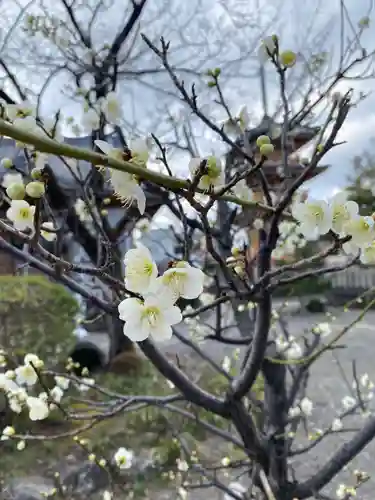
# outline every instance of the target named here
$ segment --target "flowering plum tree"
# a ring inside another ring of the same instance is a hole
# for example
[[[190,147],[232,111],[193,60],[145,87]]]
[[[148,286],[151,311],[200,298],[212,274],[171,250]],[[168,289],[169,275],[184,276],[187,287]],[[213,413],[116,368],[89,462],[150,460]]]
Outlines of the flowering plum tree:
[[[196,86],[189,89],[170,60],[171,45],[163,37],[157,42],[142,34],[143,48],[158,61],[160,71],[167,75],[193,120],[184,122],[184,141],[175,140],[176,147],[190,154],[179,157],[189,178],[174,175],[168,144],[170,135],[164,139],[154,132],[128,140],[119,125],[121,114],[121,97],[116,90],[119,51],[147,3],[132,1],[130,18],[102,61],[97,53],[91,53],[95,86],[84,94],[83,124],[92,134],[92,150],[62,143],[58,117],[51,123],[29,102],[16,103],[4,93],[0,123],[0,134],[14,139],[24,149],[27,169],[18,173],[12,158],[2,158],[2,166],[10,170],[2,179],[3,201],[8,207],[1,222],[0,248],[70,288],[117,322],[116,335],[134,342],[153,365],[168,381],[174,392],[169,396],[122,394],[100,386],[93,378],[75,376],[71,362],[64,372],[57,372],[35,353],[28,353],[20,366],[7,369],[12,356],[4,349],[1,354],[0,386],[14,414],[26,413],[31,421],[44,421],[54,411],[76,424],[74,428],[49,438],[74,439],[88,453],[88,459],[113,475],[113,481],[128,492],[118,472],[131,467],[134,455],[123,442],[112,458],[98,457],[79,436],[101,421],[149,406],[184,416],[230,444],[242,455],[239,464],[229,455],[211,470],[203,465],[170,420],[168,426],[182,453],[176,462],[179,497],[186,498],[197,486],[187,474],[198,471],[200,478],[199,487],[216,486],[227,499],[301,500],[307,498],[328,499],[332,480],[375,438],[375,419],[369,409],[374,386],[368,374],[354,371],[349,393],[327,428],[311,430],[309,420],[315,410],[306,386],[313,366],[335,349],[350,327],[368,311],[368,305],[352,324],[335,333],[327,320],[314,325],[298,337],[285,330],[274,336],[273,296],[278,287],[346,268],[359,260],[367,263],[375,261],[375,233],[373,213],[360,213],[358,205],[341,194],[325,200],[301,195],[302,186],[330,150],[337,145],[339,132],[356,101],[353,89],[338,94],[335,86],[363,65],[372,61],[373,52],[365,51],[361,40],[369,19],[363,18],[355,29],[343,1],[340,10],[352,33],[346,49],[342,46],[338,69],[329,76],[317,96],[314,73],[298,112],[292,112],[293,92],[287,88],[294,80],[287,78],[304,63],[301,55],[283,47],[283,39],[275,35],[263,37],[257,55],[277,73],[280,92],[282,125],[276,134],[259,135],[252,150],[248,140],[250,114],[244,105],[235,115],[225,101],[221,68],[209,70],[207,86],[215,102],[227,113],[224,120],[215,120],[200,104]],[[182,256],[171,261],[167,269],[160,269],[150,249],[138,242],[121,254],[120,240],[135,229],[135,223],[148,211],[147,187],[151,186],[176,217],[182,236]],[[168,357],[162,347],[176,337],[225,379],[225,389],[219,394],[207,391],[181,366]],[[306,119],[314,110],[324,117],[308,162],[304,162],[296,179],[291,179],[287,142],[288,132]],[[345,420],[359,412],[366,416],[360,429],[348,429],[354,434],[306,478],[294,473],[293,460],[298,454],[308,458],[309,451],[346,431]],[[200,123],[241,158],[237,171],[230,173],[220,153],[200,153],[188,128]],[[253,227],[258,231],[260,244],[254,256],[235,245],[237,211],[258,211]],[[326,248],[309,258],[274,268],[271,261],[286,246],[289,251],[323,235],[329,242]],[[47,162],[54,155],[76,181],[83,195],[73,202],[64,194]],[[277,138],[281,144],[283,179],[277,193],[273,193],[264,174],[264,161],[274,153]],[[91,259],[89,265],[73,262],[60,251],[59,243],[69,231],[79,240]],[[23,451],[28,440],[48,439],[36,433],[22,433],[11,424],[2,429],[2,439]],[[350,500],[372,472],[356,471],[348,482],[337,485],[336,497]],[[77,391],[106,395],[106,401],[76,413],[70,404]],[[196,335],[238,348],[222,361],[197,341]],[[92,52],[92,37],[82,29],[71,5],[61,2],[84,46]],[[105,186],[109,187],[122,213],[115,227],[109,225]],[[192,259],[192,234],[198,233],[207,258],[199,267]],[[247,481],[228,482],[219,477],[218,469],[234,470],[238,467],[246,472]],[[232,304],[243,317],[229,335],[223,318]],[[89,275],[102,284],[102,296],[77,280],[77,275]],[[341,251],[349,257],[341,266],[324,266],[324,258]],[[258,177],[263,201],[258,201],[247,183]],[[182,309],[180,300],[202,299],[202,306]],[[78,160],[91,166],[86,179],[79,176]],[[105,138],[108,129],[123,140],[118,147]],[[58,34],[57,27],[42,25],[48,33]],[[207,415],[225,422],[225,428],[215,424]],[[67,206],[56,206],[56,192]],[[262,396],[253,390],[261,379]],[[211,319],[206,326],[201,316],[208,312]],[[181,333],[181,325],[186,325],[191,336]],[[31,15],[29,25],[33,28],[38,19]],[[250,321],[249,309],[256,311],[254,322]],[[102,497],[110,500],[113,492],[108,490]],[[208,292],[207,281],[214,284]],[[302,438],[306,430],[308,444]],[[307,75],[313,71],[309,62]]]

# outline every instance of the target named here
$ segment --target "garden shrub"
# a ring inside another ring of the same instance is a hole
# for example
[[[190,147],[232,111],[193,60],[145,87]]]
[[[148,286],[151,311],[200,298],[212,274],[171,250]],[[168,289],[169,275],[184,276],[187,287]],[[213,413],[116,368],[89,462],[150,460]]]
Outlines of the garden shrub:
[[[51,365],[67,358],[76,340],[74,335],[75,317],[78,311],[78,302],[62,285],[54,283],[42,276],[35,275],[25,276],[12,276],[0,276],[0,346],[17,359],[22,359],[25,353],[31,352],[36,354]]]

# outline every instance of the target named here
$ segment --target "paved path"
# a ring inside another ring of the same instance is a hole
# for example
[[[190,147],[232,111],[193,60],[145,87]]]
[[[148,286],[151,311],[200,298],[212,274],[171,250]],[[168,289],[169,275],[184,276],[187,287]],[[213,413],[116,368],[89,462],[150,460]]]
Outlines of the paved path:
[[[328,428],[333,420],[342,409],[342,398],[350,394],[349,387],[353,381],[352,372],[352,362],[356,362],[359,376],[365,373],[375,382],[375,312],[370,312],[346,334],[342,342],[348,347],[326,353],[313,367],[308,388],[307,395],[314,403],[314,410],[308,424],[309,431]],[[310,452],[293,460],[292,464],[299,478],[309,478],[336,451],[338,447],[354,435],[351,433],[341,433],[326,439],[318,445]],[[367,482],[359,491],[357,497],[362,500],[375,500],[375,440],[330,485],[326,492],[334,497],[337,486],[340,482],[353,484],[353,470],[358,469],[363,470],[370,474],[374,473],[374,478]],[[323,315],[307,315],[290,316],[288,322],[290,333],[297,337],[317,323],[327,321],[327,317]],[[200,345],[206,352],[210,352],[217,362],[221,362],[226,354],[230,354],[232,349],[217,343],[208,341]],[[357,318],[360,311],[352,311],[345,313],[336,310],[337,319],[331,323],[334,334]],[[169,353],[176,352],[180,354],[188,352],[188,348],[175,340],[165,347]],[[361,427],[366,419],[360,414],[345,421],[345,427],[356,428]],[[297,442],[302,443],[308,442],[301,431],[301,437]],[[346,373],[347,381],[343,380],[343,373]],[[371,406],[375,411],[375,405]]]
[[[338,413],[342,407],[342,398],[350,394],[349,386],[352,382],[352,362],[356,361],[359,376],[365,373],[375,382],[375,312],[370,312],[346,334],[342,342],[346,348],[326,353],[313,367],[308,388],[307,395],[314,403],[314,410],[308,424],[309,431],[327,428]],[[327,438],[308,453],[295,459],[292,464],[299,478],[306,478],[310,476],[337,450],[338,446],[348,440],[352,434],[340,433],[331,438]],[[363,470],[370,474],[374,473],[374,478],[367,482],[359,491],[357,497],[361,500],[374,500],[375,482],[375,440],[331,484],[326,492],[334,497],[337,486],[340,482],[353,483],[353,470],[358,469]],[[325,315],[301,314],[288,317],[288,325],[290,333],[296,337],[300,336],[304,330],[311,328],[314,324],[328,320]],[[222,362],[225,355],[231,355],[232,349],[222,344],[211,341],[206,341],[200,345],[205,352],[209,352],[217,362]],[[180,359],[191,355],[191,350],[176,339],[163,345],[163,349],[171,356],[178,354]],[[333,332],[339,331],[354,320],[358,315],[360,311],[351,311],[347,313],[336,311],[338,318],[332,322]],[[345,426],[356,427],[362,426],[365,421],[364,416],[358,415],[349,420]],[[302,432],[297,444],[307,442]],[[183,335],[187,335],[186,328],[180,327],[180,331]],[[229,314],[227,322],[232,322]],[[344,381],[343,372],[348,380]],[[212,498],[216,498],[216,494],[212,493]]]

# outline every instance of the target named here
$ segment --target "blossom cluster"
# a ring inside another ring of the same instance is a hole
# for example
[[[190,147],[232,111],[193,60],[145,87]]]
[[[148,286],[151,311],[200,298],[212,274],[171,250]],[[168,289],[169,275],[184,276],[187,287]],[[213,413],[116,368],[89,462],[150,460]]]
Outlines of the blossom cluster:
[[[64,394],[64,391],[68,389],[70,380],[62,376],[55,376],[55,386],[48,393],[43,391],[36,395],[36,386],[39,379],[39,372],[44,366],[44,362],[35,354],[30,353],[25,356],[22,364],[13,370],[8,370],[0,374],[0,391],[5,394],[9,407],[14,413],[18,414],[27,409],[30,420],[34,421],[45,420],[49,415],[50,411],[57,407],[55,405],[60,403]],[[2,432],[1,440],[8,440],[16,434],[15,428],[8,426]],[[19,441],[20,449],[23,449],[23,445]]]
[[[140,296],[123,299],[118,306],[119,318],[125,322],[124,329],[124,334],[133,341],[141,342],[151,336],[154,340],[159,341],[170,339],[172,335],[172,326],[181,322],[182,318],[181,309],[175,304],[179,298],[191,300],[196,298],[202,293],[205,275],[200,269],[191,266],[188,262],[182,261],[172,263],[169,268],[159,277],[157,267],[148,248],[138,243],[138,247],[128,250],[124,256],[125,272],[125,285],[128,291]]]
[[[299,224],[299,230],[304,237],[308,240],[315,240],[320,236],[325,235],[332,231],[341,237],[350,236],[350,240],[343,244],[344,251],[349,254],[353,254],[360,253],[360,261],[365,264],[375,262],[375,235],[374,220],[372,216],[363,216],[359,214],[359,208],[357,203],[347,199],[346,193],[342,192],[337,194],[328,201],[314,199],[308,198],[304,201],[299,201],[292,206],[292,214]]]

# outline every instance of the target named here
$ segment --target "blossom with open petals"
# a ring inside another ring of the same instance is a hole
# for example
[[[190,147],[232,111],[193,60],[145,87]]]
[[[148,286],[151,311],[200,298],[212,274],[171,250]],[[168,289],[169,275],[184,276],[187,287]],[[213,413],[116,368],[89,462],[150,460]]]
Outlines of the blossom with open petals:
[[[35,206],[28,205],[30,204],[24,200],[12,200],[9,208],[6,213],[7,218],[12,222],[14,227],[19,230],[23,231],[27,229],[34,229],[34,222]]]
[[[243,105],[232,119],[229,118],[223,122],[223,126],[225,133],[235,135],[246,130],[250,123],[250,116],[246,105]]]
[[[172,267],[165,271],[163,275],[156,279],[155,284],[155,290],[150,289],[151,293],[162,294],[164,291],[171,294],[173,301],[175,301],[180,297],[187,299],[196,299],[203,291],[203,287],[205,275],[202,270],[191,266],[188,262],[181,261],[176,263]]]
[[[47,241],[53,241],[56,239],[56,235],[55,228],[53,222],[45,222],[41,224],[41,229],[40,233],[43,238]]]
[[[49,410],[48,403],[44,400],[40,398],[36,397],[29,396],[26,401],[26,403],[29,409],[29,416],[30,420],[34,421],[43,420],[47,418],[49,414]]]
[[[23,101],[23,102],[16,104],[7,104],[6,107],[6,113],[9,120],[13,121],[17,118],[29,116],[35,116],[35,112],[36,114],[35,108],[31,103],[27,101]]]
[[[224,173],[220,159],[213,156],[211,156],[206,159],[200,158],[192,158],[189,163],[188,167],[193,178],[199,170],[202,162],[206,162],[204,168],[203,166],[204,175],[202,175],[199,182],[198,187],[203,190],[208,190],[213,187],[218,187],[224,184],[225,179],[224,177]]]
[[[10,173],[5,173],[2,180],[2,186],[7,189],[10,185],[15,184],[24,184],[24,182],[22,174],[18,172],[8,172]]]
[[[91,108],[90,108],[85,112],[84,113],[82,119],[82,124],[85,130],[89,132],[99,129],[100,125],[100,117],[98,113],[95,109]]]
[[[82,199],[78,197],[74,205],[74,209],[77,215],[81,222],[86,222],[91,220],[91,215],[90,213],[88,204]]]
[[[261,62],[265,62],[270,59],[270,57],[274,55],[276,51],[276,45],[274,36],[266,36],[261,42],[261,44],[258,50],[258,56]]]
[[[310,416],[312,412],[313,408],[313,404],[311,400],[309,398],[305,397],[300,401],[300,406],[302,413],[306,416]]]
[[[127,251],[124,258],[125,270],[125,284],[128,290],[137,293],[146,294],[156,278],[157,278],[158,273],[157,267],[148,248],[139,243],[137,247]]]
[[[101,103],[101,110],[105,116],[108,122],[112,124],[117,124],[121,118],[122,112],[121,104],[119,98],[114,91],[108,93]]]
[[[252,202],[250,201],[254,201],[254,193],[252,189],[248,186],[245,180],[246,179],[241,179],[232,189],[234,195],[242,200]]]
[[[339,192],[330,200],[329,204],[332,210],[332,229],[337,233],[341,235],[344,231],[345,224],[353,218],[355,218],[358,214],[359,208],[357,203],[353,201],[347,199],[347,195],[343,192]]]
[[[109,167],[110,177],[110,181],[115,192],[119,199],[123,201],[126,205],[130,205],[135,200],[137,204],[139,212],[143,215],[145,211],[146,201],[146,197],[144,192],[140,186],[136,176],[130,173],[114,169]],[[95,143],[102,151],[110,157],[117,159],[122,160],[122,154],[121,150],[112,147],[111,145],[104,141],[96,140]]]
[[[37,382],[38,378],[37,372],[31,364],[26,364],[20,366],[15,369],[16,376],[16,380],[17,384],[22,385],[33,386]]]
[[[146,339],[150,336],[157,341],[169,340],[172,336],[172,330],[171,326],[180,323],[182,319],[182,315],[180,310],[177,306],[173,305],[167,297],[157,297],[152,295],[146,297],[144,301],[134,298],[129,298],[122,301],[118,306],[119,316],[121,320],[125,321],[124,329],[124,333],[130,340],[140,342]]]
[[[321,200],[310,199],[302,203],[296,203],[292,205],[292,215],[299,223],[299,230],[307,240],[316,240],[320,235],[324,235],[328,233],[332,226],[332,209],[326,202]]]
[[[374,264],[375,262],[375,240],[370,243],[370,244],[366,245],[361,249],[360,260],[363,264]]]
[[[134,456],[134,452],[123,447],[120,447],[116,452],[114,456],[114,460],[117,466],[121,469],[127,469],[131,467]]]
[[[345,252],[354,254],[360,249],[368,245],[375,239],[374,222],[373,217],[365,216],[360,216],[358,215],[347,222],[344,226],[344,230],[345,234],[349,235],[353,238],[348,242],[343,244],[343,248]]]

